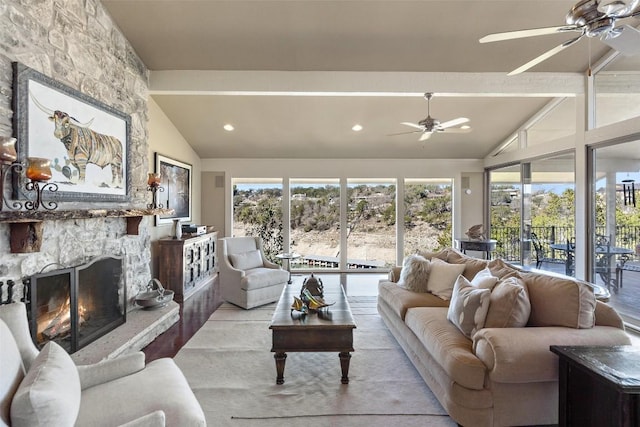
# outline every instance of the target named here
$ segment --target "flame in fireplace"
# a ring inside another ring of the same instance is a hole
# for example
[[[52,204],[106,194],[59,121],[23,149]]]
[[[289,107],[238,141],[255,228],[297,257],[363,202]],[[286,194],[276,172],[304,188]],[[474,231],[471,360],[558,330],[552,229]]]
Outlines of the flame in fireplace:
[[[42,333],[47,339],[51,340],[58,337],[67,335],[70,331],[71,327],[71,319],[70,298],[67,298],[64,304],[62,304],[52,319],[43,330]],[[83,324],[85,320],[86,309],[82,305],[78,307],[79,321],[79,325]],[[39,325],[38,329],[40,329]]]

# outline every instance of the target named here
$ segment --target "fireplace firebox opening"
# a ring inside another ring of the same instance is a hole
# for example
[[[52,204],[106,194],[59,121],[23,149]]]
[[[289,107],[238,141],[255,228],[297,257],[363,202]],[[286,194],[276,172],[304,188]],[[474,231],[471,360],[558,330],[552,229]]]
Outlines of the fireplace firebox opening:
[[[109,256],[94,259],[83,265],[41,273],[31,276],[29,280],[29,308],[31,332],[34,343],[40,348],[50,341],[54,341],[71,353],[75,352],[126,322],[126,286],[123,271],[123,261],[121,257]]]

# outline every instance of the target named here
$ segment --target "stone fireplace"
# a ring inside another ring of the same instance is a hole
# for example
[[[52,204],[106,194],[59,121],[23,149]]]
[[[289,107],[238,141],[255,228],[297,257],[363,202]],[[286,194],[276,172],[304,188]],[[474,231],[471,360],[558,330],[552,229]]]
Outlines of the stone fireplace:
[[[50,341],[54,341],[72,354],[126,322],[126,287],[123,272],[123,262],[121,257],[99,257],[79,266],[42,272],[32,276],[27,280],[30,326],[33,340],[40,348]]]

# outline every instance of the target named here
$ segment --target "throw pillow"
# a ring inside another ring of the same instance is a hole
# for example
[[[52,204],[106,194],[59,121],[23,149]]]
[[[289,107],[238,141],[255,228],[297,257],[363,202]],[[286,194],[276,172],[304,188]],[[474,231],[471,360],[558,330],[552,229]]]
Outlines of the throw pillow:
[[[485,323],[485,328],[501,328],[524,327],[528,322],[531,310],[531,306],[526,285],[522,279],[515,277],[509,277],[498,282],[492,290],[490,298],[490,304]]]
[[[462,274],[465,268],[465,264],[450,264],[437,258],[432,258],[431,263],[431,269],[427,285],[427,290],[437,296],[445,300],[449,300],[451,297],[454,285],[458,276]]]
[[[73,426],[79,413],[81,394],[81,387],[77,369],[71,358],[64,349],[51,340],[44,347],[37,356],[14,396],[11,406],[11,414],[12,426],[16,427],[25,426],[31,427],[38,426]]]
[[[483,328],[490,302],[490,297],[491,291],[488,289],[480,289],[473,286],[464,276],[460,275],[456,281],[447,314],[447,319],[453,323],[464,335],[470,338],[474,335],[476,331]]]
[[[263,263],[261,254],[259,250],[253,250],[248,252],[233,254],[229,254],[228,257],[231,263],[234,268],[242,270],[246,270],[254,268],[263,267]]]
[[[493,276],[489,268],[487,267],[475,274],[475,275],[471,281],[472,285],[478,288],[487,289],[491,290],[495,286],[498,281],[497,277]]]
[[[505,262],[501,259],[496,259],[489,262],[488,266],[492,274],[500,279],[514,276],[516,277],[520,277],[520,271],[513,266]]]
[[[428,291],[427,287],[430,271],[430,261],[419,255],[410,255],[405,258],[400,275],[399,284],[404,286],[407,289],[416,292],[420,292],[424,293]]]
[[[446,261],[453,264],[465,264],[465,269],[463,274],[467,279],[472,280],[477,273],[487,267],[489,261],[487,260],[475,258],[464,254],[454,249],[450,249]]]

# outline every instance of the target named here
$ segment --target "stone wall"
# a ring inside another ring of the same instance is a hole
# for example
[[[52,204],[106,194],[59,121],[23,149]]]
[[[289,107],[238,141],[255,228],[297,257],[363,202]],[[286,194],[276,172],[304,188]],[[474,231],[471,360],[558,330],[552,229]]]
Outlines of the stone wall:
[[[148,170],[147,123],[148,71],[98,0],[12,0],[0,2],[0,135],[13,135],[12,118],[12,62],[19,62],[131,116],[130,176],[132,185],[129,190],[130,201],[126,203],[93,203],[71,202],[59,203],[59,210],[114,207],[145,208],[150,196],[146,190],[146,174]],[[125,255],[126,259],[128,298],[130,303],[137,292],[146,285],[150,278],[150,229],[153,219],[147,216],[140,225],[139,235],[126,235],[126,219],[117,218],[47,221],[44,226],[44,239],[41,252],[29,254],[11,254],[9,248],[9,225],[0,223],[0,280],[4,282],[9,279],[21,283],[22,278],[41,271],[47,265],[52,264],[48,269],[61,268],[79,264],[93,257],[104,254]],[[21,296],[21,289],[17,289],[17,297]]]

